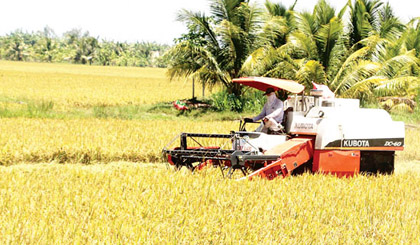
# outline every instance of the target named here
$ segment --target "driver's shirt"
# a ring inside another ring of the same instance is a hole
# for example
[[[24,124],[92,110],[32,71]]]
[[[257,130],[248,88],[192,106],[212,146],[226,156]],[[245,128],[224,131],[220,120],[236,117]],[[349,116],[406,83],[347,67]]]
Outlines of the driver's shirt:
[[[284,112],[283,107],[283,102],[279,99],[276,97],[274,102],[269,105],[267,101],[260,114],[253,118],[254,123],[255,122],[260,120],[264,118],[264,117],[273,118],[277,123],[281,123],[283,119]]]

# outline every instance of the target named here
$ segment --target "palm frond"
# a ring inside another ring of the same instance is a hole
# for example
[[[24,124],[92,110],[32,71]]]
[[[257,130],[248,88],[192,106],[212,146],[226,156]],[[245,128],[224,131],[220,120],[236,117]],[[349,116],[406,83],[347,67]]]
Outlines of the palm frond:
[[[337,16],[338,16],[338,18],[342,19],[348,8],[351,8],[352,4],[351,6],[351,0],[348,0],[348,1],[344,7],[340,10]]]
[[[406,47],[409,50],[415,49],[418,55],[420,54],[420,17],[419,19],[419,24],[415,25],[414,23],[418,22],[414,20],[412,20],[407,26],[407,28],[403,34],[401,39],[403,39]]]
[[[297,57],[305,57],[308,59],[315,59],[318,57],[318,53],[317,48],[315,41],[312,37],[313,36],[308,36],[301,32],[294,32],[289,35],[288,42],[288,46],[284,46],[289,48],[292,53]]]
[[[211,0],[210,3],[210,11],[214,17],[216,22],[219,23],[224,20],[234,22],[234,17],[235,19],[237,14],[236,12],[238,7],[243,3],[247,3],[250,1],[244,0]]]
[[[314,12],[313,14],[315,17],[316,26],[318,27],[317,29],[321,28],[321,26],[325,25],[331,22],[332,19],[335,18],[335,10],[332,6],[328,4],[326,0],[319,0],[315,6],[314,8]]]
[[[382,63],[382,67],[377,74],[386,76],[390,78],[393,78],[401,74],[401,73],[404,69],[402,68],[407,67],[408,67],[412,65],[419,65],[420,63],[419,59],[415,56],[415,54],[414,50],[412,50],[400,55],[391,58],[387,60]]]
[[[214,69],[214,68],[210,66],[204,65],[193,74],[192,73],[192,77],[196,78],[203,83],[210,86],[211,87],[215,86],[216,84],[220,82],[226,86],[227,87],[228,87],[232,79],[229,75],[228,73],[224,72],[219,69]]]
[[[385,38],[383,38],[378,34],[374,34],[376,35],[371,35],[368,37],[360,41],[359,44],[363,45],[364,47],[368,47],[372,51],[369,53],[369,57],[372,61],[377,62],[382,62],[389,59],[388,55],[390,54],[389,52],[394,44],[396,44]]]
[[[285,5],[284,5],[281,3],[274,3],[268,0],[266,0],[264,4],[266,9],[270,15],[274,17],[275,16],[286,16],[286,14],[288,10]]]
[[[324,84],[326,80],[326,76],[323,65],[317,61],[313,60],[310,60],[304,64],[299,70],[296,75],[297,78],[300,83],[305,84],[306,87],[310,88],[312,84],[310,83],[314,82],[322,84]]]
[[[201,82],[220,82],[225,83],[225,79],[223,79],[223,72],[219,64],[216,59],[211,52],[208,51],[205,47],[194,45],[187,41],[185,41],[178,44],[168,51],[168,54],[171,58],[167,72],[171,80],[175,78],[194,76],[201,72],[202,74],[203,67],[207,68],[208,70],[212,70],[212,73],[217,74],[219,78],[211,81],[209,79]]]
[[[348,57],[350,52],[347,47],[348,41],[348,36],[343,34],[339,38],[331,51],[328,64],[329,64],[326,70],[327,78],[332,81],[334,77],[340,69],[343,64]]]
[[[330,86],[331,89],[333,89],[335,94],[339,95],[343,94],[355,84],[360,81],[364,80],[372,76],[377,73],[377,72],[380,68],[380,64],[375,63],[370,61],[362,60],[360,60],[356,62],[356,63],[352,65],[351,69],[349,69],[341,79],[341,81],[333,86]]]
[[[204,13],[196,13],[184,9],[179,12],[177,18],[178,21],[184,22],[188,25],[195,25],[199,27],[205,34],[207,38],[213,45],[213,47],[219,47],[219,43],[218,43],[216,34],[211,27],[209,20],[205,15]]]
[[[420,87],[420,78],[418,77],[410,76],[406,76],[404,77],[399,77],[392,79],[388,79],[381,82],[374,90],[375,94],[380,97],[389,96],[411,96],[410,91],[412,94],[412,92],[416,93],[416,92]]]
[[[294,80],[296,80],[296,74],[297,70],[296,68],[296,64],[294,64],[292,60],[288,60],[286,59],[276,64],[276,66],[269,70],[265,73],[262,75],[265,76],[279,78]]]
[[[335,17],[331,19],[329,23],[322,26],[317,33],[315,37],[316,37],[317,42],[319,45],[319,51],[318,51],[321,56],[321,61],[324,67],[328,67],[330,59],[330,54],[336,43],[343,31],[343,26],[341,22],[341,20],[336,17]]]
[[[272,47],[267,46],[258,49],[253,52],[247,59],[242,68],[240,73],[244,75],[263,75],[267,73],[267,71],[273,70],[279,63],[283,62],[290,63],[294,63],[290,56],[281,48],[276,49]],[[295,68],[292,69],[295,70]]]
[[[354,84],[348,89],[341,94],[342,97],[349,98],[359,98],[363,97],[366,99],[370,99],[374,98],[373,88],[379,84],[387,79],[386,77],[374,76],[359,81]]]
[[[238,26],[246,33],[250,34],[254,34],[259,30],[262,25],[262,22],[260,17],[263,13],[261,9],[259,8],[254,4],[240,4],[235,10],[235,16],[231,22]]]
[[[288,8],[284,5],[281,3],[274,3],[269,0],[266,0],[264,4],[265,7],[270,16],[275,17],[275,16],[279,16],[287,18],[289,18],[297,3],[297,0]]]
[[[395,41],[399,39],[405,29],[405,26],[395,17],[384,20],[381,24],[381,25],[379,33],[380,37],[387,39],[391,41]]]
[[[290,30],[287,21],[284,17],[278,16],[274,16],[267,21],[264,26],[262,32],[260,36],[263,40],[263,41],[266,45],[270,45],[274,47],[280,45],[279,40],[284,40],[286,39],[286,35],[288,34]]]
[[[311,37],[316,33],[317,29],[314,16],[307,12],[300,13],[296,12],[294,14],[294,19],[293,24],[296,29],[300,32],[304,33],[306,35]]]
[[[241,74],[252,75],[259,75],[258,71],[264,69],[261,67],[265,67],[266,65],[262,63],[268,52],[266,47],[261,47],[249,55],[243,64],[240,72]]]
[[[370,47],[364,47],[352,53],[345,61],[335,76],[334,79],[329,85],[332,88],[339,87],[339,82],[347,71],[348,70],[356,64],[358,60],[363,60],[370,51]]]
[[[379,22],[381,8],[383,4],[384,3],[380,0],[360,0],[364,5],[366,8],[366,12],[368,15],[368,20],[370,24],[373,28],[374,30],[378,30],[379,29],[380,21]]]
[[[353,5],[351,5],[350,10],[350,38],[352,45],[359,43],[362,39],[367,38],[373,29],[374,29],[371,23],[372,15],[368,6],[366,6],[366,2],[371,0],[355,0]]]

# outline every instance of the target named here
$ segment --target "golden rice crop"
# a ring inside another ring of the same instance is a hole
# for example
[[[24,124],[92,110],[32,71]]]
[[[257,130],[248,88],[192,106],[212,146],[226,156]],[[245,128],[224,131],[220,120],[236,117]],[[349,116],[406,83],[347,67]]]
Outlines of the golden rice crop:
[[[106,162],[118,160],[137,161],[155,161],[160,160],[162,148],[177,135],[181,132],[229,133],[231,129],[237,129],[237,122],[212,122],[151,120],[133,121],[110,119],[85,119],[63,120],[52,119],[4,118],[0,121],[0,164],[11,164],[22,161],[33,162],[47,162],[51,161],[64,162],[79,162],[84,163],[101,161]]]
[[[0,243],[35,243],[40,244],[75,243],[105,243],[109,244],[134,243],[229,244],[233,243],[270,244],[306,244],[310,243],[323,244],[414,244],[420,242],[420,175],[412,172],[388,176],[344,178],[320,175],[306,175],[271,181],[258,180],[252,181],[237,181],[221,179],[217,171],[210,169],[201,173],[193,175],[188,172],[172,172],[159,165],[141,165],[130,163],[118,163],[107,165],[20,165],[0,168]]]
[[[90,66],[62,64],[31,63],[0,61],[0,96],[11,100],[2,103],[30,100],[35,102],[50,101],[54,103],[54,109],[65,110],[76,107],[128,105],[152,104],[158,102],[172,101],[191,97],[192,81],[169,81],[166,75],[166,69],[152,68]]]
[[[118,160],[150,162],[160,160],[162,148],[177,135],[182,132],[215,133],[227,133],[238,128],[238,122],[230,121],[216,121],[210,122],[181,120],[177,121],[157,120],[129,120],[107,119],[76,119],[68,120],[46,119],[10,118],[2,118],[0,122],[0,163],[8,165],[20,162],[47,162],[51,161],[64,162],[78,162],[82,163],[118,161]],[[420,160],[420,151],[416,150],[420,147],[420,129],[407,129],[406,138],[406,150],[397,153],[397,162],[406,161]],[[216,145],[225,144],[229,148],[229,142],[208,142]],[[179,144],[178,140],[173,144]]]
[[[400,158],[399,159],[404,161],[409,160],[416,160],[420,161],[420,127],[408,127],[406,128],[405,137],[405,147],[404,151],[399,154]]]

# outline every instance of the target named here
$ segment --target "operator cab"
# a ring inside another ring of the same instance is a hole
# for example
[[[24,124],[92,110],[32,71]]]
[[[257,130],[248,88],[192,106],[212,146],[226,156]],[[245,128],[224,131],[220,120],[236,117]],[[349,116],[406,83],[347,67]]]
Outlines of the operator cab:
[[[284,124],[287,133],[301,135],[316,135],[318,126],[324,118],[341,116],[341,114],[345,114],[349,111],[359,110],[359,100],[355,99],[340,99],[334,98],[333,94],[328,90],[326,94],[325,91],[316,89],[311,90],[310,96],[298,95],[289,96],[287,100],[284,102],[285,114],[285,119]]]

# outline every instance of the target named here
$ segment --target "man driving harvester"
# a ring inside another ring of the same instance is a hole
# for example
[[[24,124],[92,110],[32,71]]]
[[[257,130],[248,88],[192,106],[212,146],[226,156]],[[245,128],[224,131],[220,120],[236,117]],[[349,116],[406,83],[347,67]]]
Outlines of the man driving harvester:
[[[262,132],[270,134],[276,134],[280,133],[282,128],[281,123],[283,119],[284,112],[283,107],[283,102],[279,99],[277,97],[273,88],[270,87],[266,89],[264,95],[268,96],[267,97],[267,101],[264,106],[260,114],[253,118],[245,118],[244,121],[247,122],[256,122],[262,119],[262,124],[257,128],[256,132]]]

